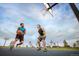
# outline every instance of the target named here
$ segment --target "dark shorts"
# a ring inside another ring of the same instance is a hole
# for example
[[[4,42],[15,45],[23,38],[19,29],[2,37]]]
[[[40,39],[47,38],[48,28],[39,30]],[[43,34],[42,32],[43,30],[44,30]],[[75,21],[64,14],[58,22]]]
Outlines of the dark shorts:
[[[39,36],[38,39],[39,40],[41,41],[46,39],[46,36],[44,37]]]
[[[24,35],[19,35],[17,33],[15,39],[21,41],[19,42],[24,41]]]

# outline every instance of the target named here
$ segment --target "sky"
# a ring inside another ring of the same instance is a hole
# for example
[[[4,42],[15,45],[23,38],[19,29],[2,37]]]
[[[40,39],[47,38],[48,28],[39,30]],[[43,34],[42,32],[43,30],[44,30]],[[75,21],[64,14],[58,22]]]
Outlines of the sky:
[[[51,40],[57,44],[60,44],[58,45],[63,46],[63,40],[66,40],[71,47],[75,41],[79,40],[79,24],[69,4],[65,3],[63,3],[65,4],[61,3],[52,8],[52,15],[54,16],[49,15],[51,14],[47,12],[45,12],[45,5],[42,3],[15,3],[17,4],[13,3],[14,4],[10,3],[8,5],[8,3],[6,4],[0,4],[0,45],[3,46],[5,41],[6,36],[8,38],[9,38],[6,43],[6,46],[10,44],[10,42],[14,40],[16,35],[16,31],[17,29],[20,25],[20,23],[24,23],[26,30],[26,34],[24,38],[24,44],[23,44],[24,46],[29,45],[28,41],[30,40],[34,46],[36,46],[38,34],[36,26],[38,25],[36,24],[40,24],[43,27],[46,32],[46,41],[47,45],[49,45]],[[75,4],[77,7],[79,11],[79,4]]]

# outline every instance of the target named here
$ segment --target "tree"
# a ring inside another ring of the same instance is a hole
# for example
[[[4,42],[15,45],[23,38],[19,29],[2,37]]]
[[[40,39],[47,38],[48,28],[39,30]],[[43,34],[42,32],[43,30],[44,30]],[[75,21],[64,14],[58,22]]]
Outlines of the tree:
[[[75,44],[74,42],[73,47],[76,47],[76,43]]]
[[[76,47],[79,47],[79,40],[77,40],[76,43]]]
[[[65,39],[63,42],[64,43],[64,47],[70,47]]]

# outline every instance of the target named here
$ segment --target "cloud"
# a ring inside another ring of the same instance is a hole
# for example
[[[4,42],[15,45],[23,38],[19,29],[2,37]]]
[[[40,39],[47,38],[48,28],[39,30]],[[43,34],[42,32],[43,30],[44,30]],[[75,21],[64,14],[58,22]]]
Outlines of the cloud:
[[[52,40],[56,42],[59,42],[60,46],[61,44],[62,46],[63,42],[64,39],[68,41],[68,42],[75,42],[73,41],[78,40],[79,36],[78,38],[79,32],[79,27],[78,27],[79,25],[75,16],[74,15],[73,11],[71,9],[68,4],[59,4],[53,8],[52,9],[53,13],[53,17],[51,17],[51,15],[49,13],[44,16],[43,17],[42,12],[43,8],[45,8],[43,4],[0,4],[0,15],[1,13],[0,17],[1,15],[0,20],[1,18],[0,23],[0,29],[1,27],[0,33],[0,37],[4,35],[8,35],[9,36],[13,39],[15,37],[16,31],[19,26],[20,23],[23,22],[24,22],[26,30],[27,30],[27,32],[25,36],[25,44],[29,38],[30,39],[31,39],[34,44],[35,44],[35,43],[37,40],[38,32],[37,32],[35,27],[36,27],[37,24],[41,24],[44,28],[46,30],[47,36],[46,41],[49,42],[51,41],[49,40]],[[34,35],[31,35],[30,31],[34,32],[32,34]],[[29,24],[30,24],[30,27],[26,26]],[[21,20],[22,17],[24,20]],[[73,43],[69,43],[71,44]]]

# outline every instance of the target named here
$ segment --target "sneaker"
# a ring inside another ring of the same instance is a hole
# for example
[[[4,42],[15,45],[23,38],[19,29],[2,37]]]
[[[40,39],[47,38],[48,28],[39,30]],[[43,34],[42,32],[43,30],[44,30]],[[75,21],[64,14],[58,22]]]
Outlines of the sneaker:
[[[42,48],[38,48],[37,51],[40,51],[41,49]]]
[[[11,51],[14,47],[14,45],[10,45],[10,49]]]
[[[15,46],[18,47],[18,44]]]
[[[47,49],[46,48],[42,51],[47,52]]]

